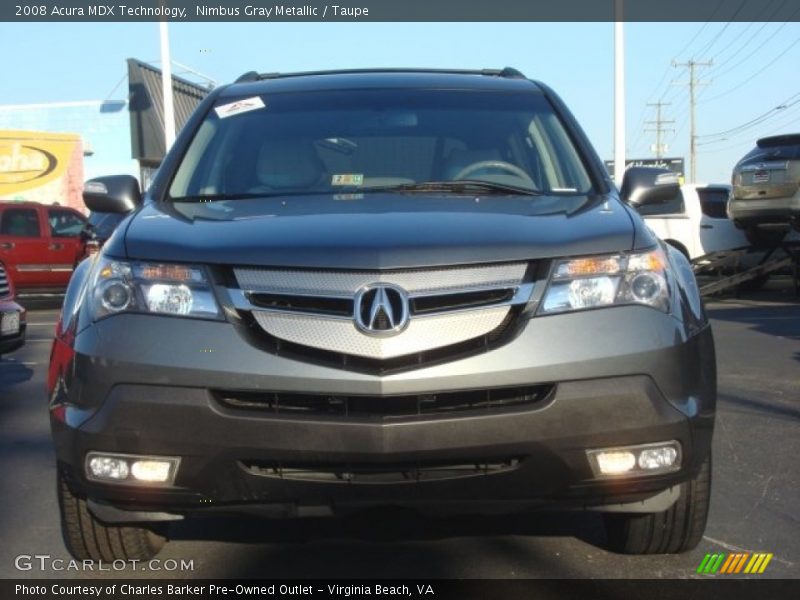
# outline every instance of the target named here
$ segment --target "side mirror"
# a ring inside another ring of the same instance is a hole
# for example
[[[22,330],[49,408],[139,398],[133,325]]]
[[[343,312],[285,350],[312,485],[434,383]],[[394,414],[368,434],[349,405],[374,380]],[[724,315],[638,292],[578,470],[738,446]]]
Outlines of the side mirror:
[[[660,204],[668,201],[680,192],[680,182],[678,174],[665,169],[646,167],[631,167],[625,172],[620,192],[621,199],[635,208],[645,205]]]
[[[116,175],[96,178],[88,181],[84,184],[83,196],[84,204],[93,212],[125,214],[134,210],[143,203],[138,181],[131,175]]]

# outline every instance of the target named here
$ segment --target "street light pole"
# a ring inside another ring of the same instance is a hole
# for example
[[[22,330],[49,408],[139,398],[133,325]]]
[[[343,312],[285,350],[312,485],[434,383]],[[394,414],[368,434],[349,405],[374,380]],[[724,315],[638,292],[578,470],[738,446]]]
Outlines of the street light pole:
[[[162,75],[162,92],[164,112],[164,125],[165,151],[168,151],[173,143],[176,135],[173,96],[171,64],[168,29],[168,25],[166,21],[159,22],[160,32],[160,44]]]
[[[626,157],[625,98],[625,73],[624,50],[624,29],[623,0],[615,0],[615,9],[614,50],[614,181],[620,188],[625,168]]]

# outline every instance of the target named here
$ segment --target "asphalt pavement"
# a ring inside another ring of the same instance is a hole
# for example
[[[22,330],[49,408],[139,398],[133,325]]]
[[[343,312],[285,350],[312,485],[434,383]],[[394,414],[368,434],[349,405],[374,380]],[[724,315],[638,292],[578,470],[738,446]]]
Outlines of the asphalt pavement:
[[[684,555],[632,557],[606,552],[601,520],[594,514],[542,514],[488,517],[425,518],[399,511],[374,511],[346,519],[301,520],[279,523],[241,519],[206,519],[171,526],[171,541],[160,555],[161,571],[128,567],[123,571],[91,572],[67,569],[69,562],[55,564],[65,570],[53,570],[52,559],[70,559],[61,541],[55,487],[55,467],[46,409],[45,383],[51,336],[58,312],[53,305],[30,307],[27,346],[0,361],[0,546],[0,577],[124,577],[217,578],[240,577],[277,578],[585,578],[697,578],[695,570],[707,552],[769,552],[775,555],[762,577],[796,578],[800,573],[800,470],[797,466],[800,447],[800,304],[792,294],[787,281],[776,281],[762,291],[708,303],[716,340],[720,390],[714,450],[712,505],[706,535],[697,549]],[[181,560],[193,568],[180,569]]]

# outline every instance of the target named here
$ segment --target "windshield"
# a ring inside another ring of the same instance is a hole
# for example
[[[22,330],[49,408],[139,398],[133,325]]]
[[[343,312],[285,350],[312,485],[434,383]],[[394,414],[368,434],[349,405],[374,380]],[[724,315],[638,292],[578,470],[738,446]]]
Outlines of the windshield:
[[[591,181],[572,141],[546,99],[540,93],[504,93],[477,91],[391,89],[307,92],[220,99],[197,130],[169,188],[171,200],[212,200],[277,195],[382,191],[409,193],[418,188],[438,193],[473,194],[492,189],[496,193],[578,194],[590,192]],[[464,186],[465,180],[479,185]]]

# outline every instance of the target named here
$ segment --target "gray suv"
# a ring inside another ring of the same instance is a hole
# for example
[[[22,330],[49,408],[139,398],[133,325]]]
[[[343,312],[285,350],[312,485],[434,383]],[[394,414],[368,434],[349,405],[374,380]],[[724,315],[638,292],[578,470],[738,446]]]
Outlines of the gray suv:
[[[634,208],[676,195],[675,176],[652,169],[629,169],[619,193],[575,120],[553,90],[510,69],[477,71],[379,70],[245,76],[209,93],[180,134],[143,199],[135,179],[123,175],[88,181],[84,198],[91,211],[130,212],[98,254],[80,264],[70,283],[53,347],[48,386],[64,538],[71,553],[82,560],[146,559],[162,548],[170,520],[231,512],[279,518],[330,515],[389,505],[439,512],[553,509],[603,511],[611,547],[627,553],[682,552],[698,544],[707,518],[716,388],[713,338],[688,260],[651,234]]]
[[[727,208],[728,215],[738,227],[744,229],[749,241],[755,245],[778,245],[792,227],[800,231],[800,134],[786,134],[758,139],[756,147],[745,155],[735,166],[732,174],[733,192]]]

